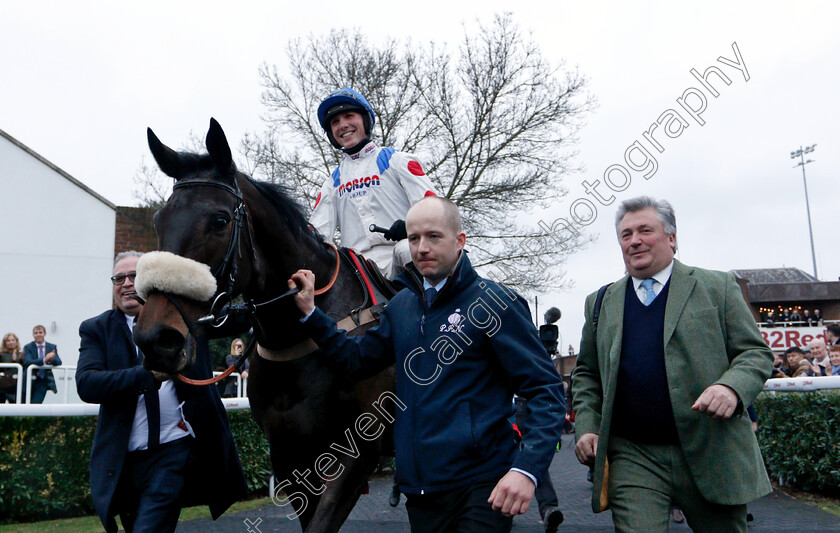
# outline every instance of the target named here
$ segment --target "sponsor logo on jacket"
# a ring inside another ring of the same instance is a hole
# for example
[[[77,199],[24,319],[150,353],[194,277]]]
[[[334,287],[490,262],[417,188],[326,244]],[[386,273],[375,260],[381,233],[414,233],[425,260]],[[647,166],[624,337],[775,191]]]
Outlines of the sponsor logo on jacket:
[[[359,179],[354,179],[345,183],[340,184],[338,190],[339,198],[341,198],[348,194],[352,197],[364,196],[371,187],[376,187],[380,186],[380,178],[377,174]]]

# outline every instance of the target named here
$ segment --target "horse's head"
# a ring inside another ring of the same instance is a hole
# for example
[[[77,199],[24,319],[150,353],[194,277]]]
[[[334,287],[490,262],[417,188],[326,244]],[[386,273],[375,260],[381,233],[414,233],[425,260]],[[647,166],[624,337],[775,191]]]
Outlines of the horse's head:
[[[144,354],[147,368],[170,373],[180,373],[193,363],[195,355],[195,336],[202,331],[197,319],[208,313],[214,296],[222,291],[232,295],[242,290],[242,281],[250,275],[251,264],[248,252],[248,220],[239,185],[246,180],[236,169],[227,140],[219,124],[212,118],[206,140],[207,154],[201,155],[174,151],[161,143],[150,128],[147,133],[150,149],[161,170],[176,181],[171,195],[162,209],[155,214],[154,222],[160,250],[174,255],[146,255],[138,266],[138,291],[146,295],[146,301],[134,329],[134,339]]]

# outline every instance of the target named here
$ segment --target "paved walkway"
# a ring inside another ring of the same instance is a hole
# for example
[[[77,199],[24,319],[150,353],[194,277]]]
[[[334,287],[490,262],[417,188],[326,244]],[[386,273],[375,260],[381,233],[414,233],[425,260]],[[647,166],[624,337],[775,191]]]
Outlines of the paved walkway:
[[[590,511],[591,484],[586,481],[586,469],[576,461],[573,451],[573,435],[564,435],[561,449],[556,455],[549,471],[560,499],[560,507],[566,517],[558,532],[601,532],[614,531],[609,512],[595,514]],[[749,532],[840,532],[840,518],[800,502],[775,490],[774,493],[750,504],[749,509],[756,519],[749,525]],[[388,503],[391,482],[387,479],[378,479],[370,482],[370,494],[362,496],[342,529],[342,533],[410,533],[403,499],[399,507],[391,508]],[[205,519],[182,522],[177,529],[179,533],[201,533],[212,531],[235,533],[300,533],[300,522],[288,520],[283,514],[288,510],[270,505],[265,507],[223,516],[215,522]],[[542,529],[536,504],[531,506],[528,512],[514,520],[513,533],[541,533]],[[690,531],[687,525],[671,523],[671,531]]]

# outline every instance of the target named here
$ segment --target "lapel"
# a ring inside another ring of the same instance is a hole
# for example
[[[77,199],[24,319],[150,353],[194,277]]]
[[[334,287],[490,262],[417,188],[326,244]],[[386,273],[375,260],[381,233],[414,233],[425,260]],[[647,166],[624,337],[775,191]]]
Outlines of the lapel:
[[[686,305],[696,283],[696,279],[693,276],[693,268],[686,266],[675,260],[670,280],[670,286],[665,310],[664,333],[664,345],[667,345],[676,328],[679,319]]]
[[[111,316],[111,320],[115,322],[116,327],[121,331],[123,336],[129,347],[128,353],[130,354],[129,361],[132,366],[137,364],[136,348],[133,342],[131,331],[128,326],[125,315],[119,309],[115,309]]]
[[[622,337],[625,294],[630,277],[626,275],[621,279],[610,286],[605,293],[598,325],[599,337],[601,330],[606,337],[609,348],[609,365],[615,371],[620,360]]]

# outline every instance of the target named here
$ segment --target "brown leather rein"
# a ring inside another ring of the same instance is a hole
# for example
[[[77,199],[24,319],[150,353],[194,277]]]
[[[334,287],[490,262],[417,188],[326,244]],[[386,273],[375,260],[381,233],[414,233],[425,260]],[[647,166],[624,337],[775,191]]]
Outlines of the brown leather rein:
[[[237,369],[250,354],[256,337],[252,337],[247,348],[243,352],[236,361],[220,374],[211,378],[199,380],[189,378],[180,374],[176,375],[177,379],[188,384],[201,386],[214,384],[226,378]],[[290,354],[294,354],[293,358],[301,357],[317,350],[317,346],[310,338],[305,341],[277,352],[282,354],[288,351]],[[324,294],[330,290],[336,282],[340,270],[341,260],[338,250],[332,243],[326,243],[334,250],[336,257],[336,266],[329,282],[323,287],[314,291],[314,295],[318,296]],[[257,307],[272,303],[286,296],[292,295],[299,291],[299,289],[292,289],[278,297],[262,303],[253,305],[255,311]],[[179,311],[185,321],[190,326],[180,305],[172,298],[168,294],[167,297]],[[314,346],[314,348],[305,353],[298,354],[302,345],[310,346]],[[342,323],[352,318],[350,316],[342,321]],[[259,354],[259,345],[257,350]]]

